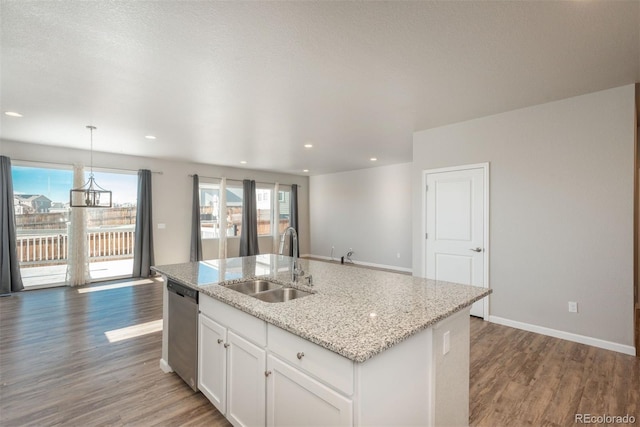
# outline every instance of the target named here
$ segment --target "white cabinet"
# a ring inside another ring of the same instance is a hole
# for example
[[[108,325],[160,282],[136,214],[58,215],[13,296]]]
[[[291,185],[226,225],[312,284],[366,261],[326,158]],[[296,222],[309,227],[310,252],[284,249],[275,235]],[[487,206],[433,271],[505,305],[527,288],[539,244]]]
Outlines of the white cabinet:
[[[198,362],[199,366],[198,385],[200,390],[231,423],[236,426],[265,426],[265,385],[266,351],[246,340],[224,326],[200,313],[199,318],[199,325]]]
[[[267,359],[267,426],[349,426],[353,424],[352,401],[276,357],[270,354]]]
[[[226,328],[200,313],[199,318],[198,361],[198,388],[214,405],[223,415],[226,411],[226,383],[227,373]]]
[[[297,426],[318,425],[344,426],[353,425],[353,401],[347,397],[353,394],[353,362],[345,358],[272,325],[267,326],[265,322],[214,299],[201,295],[199,322],[199,373],[198,384],[201,391],[234,426]]]
[[[264,349],[260,348],[232,332],[228,330],[228,385],[227,392],[228,402],[226,415],[229,421],[236,426],[263,426],[265,422],[265,371],[266,367],[265,357],[266,353]]]

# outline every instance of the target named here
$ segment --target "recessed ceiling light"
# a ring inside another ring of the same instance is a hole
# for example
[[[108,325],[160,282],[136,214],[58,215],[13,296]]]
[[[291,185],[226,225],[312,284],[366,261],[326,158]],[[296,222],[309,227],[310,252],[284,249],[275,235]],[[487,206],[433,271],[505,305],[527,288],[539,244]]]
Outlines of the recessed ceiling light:
[[[303,147],[308,148],[312,148],[313,146],[313,144],[309,143],[303,145],[305,146]]]
[[[247,164],[247,161],[243,160],[239,162],[241,163],[239,164]]]
[[[146,135],[145,138],[151,140],[155,140],[156,138],[156,136],[150,135]]]
[[[371,156],[370,161],[374,162],[378,160],[376,157],[372,157]]]
[[[4,114],[11,117],[23,117],[23,115],[17,112],[9,111],[8,111],[4,113]]]
[[[307,173],[308,171],[309,173],[309,169],[304,169],[303,172]]]

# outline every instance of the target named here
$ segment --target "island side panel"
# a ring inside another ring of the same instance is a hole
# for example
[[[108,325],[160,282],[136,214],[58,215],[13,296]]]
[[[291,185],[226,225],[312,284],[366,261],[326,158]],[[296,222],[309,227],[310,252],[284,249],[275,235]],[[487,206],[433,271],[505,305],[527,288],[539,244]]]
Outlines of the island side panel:
[[[433,426],[434,414],[432,397],[432,329],[429,328],[410,337],[404,341],[382,352],[361,364],[356,364],[355,426],[396,426],[400,425]]]
[[[162,347],[161,358],[159,364],[162,371],[166,373],[174,372],[168,363],[168,318],[169,314],[168,303],[168,293],[167,286],[168,280],[166,276],[162,274],[163,284],[163,315],[162,317],[163,321],[162,336]]]
[[[434,394],[435,402],[435,426],[467,426],[469,422],[469,381],[470,347],[470,307],[469,307],[440,322],[434,327],[433,338],[433,357],[435,372]],[[448,331],[449,350],[445,355],[445,337]]]
[[[459,312],[443,320],[434,326],[418,333],[404,341],[360,364],[356,364],[356,397],[355,426],[395,426],[399,425],[430,426],[468,426],[469,404],[469,352],[470,340],[469,307]],[[448,332],[449,348],[445,355],[444,340]]]

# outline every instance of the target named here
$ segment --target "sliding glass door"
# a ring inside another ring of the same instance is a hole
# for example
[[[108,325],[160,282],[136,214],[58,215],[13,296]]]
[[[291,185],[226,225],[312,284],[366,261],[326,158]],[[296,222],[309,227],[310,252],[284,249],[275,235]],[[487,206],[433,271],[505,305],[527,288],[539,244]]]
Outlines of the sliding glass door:
[[[69,195],[73,181],[73,172],[70,166],[42,166],[12,165],[12,174],[14,189],[14,208],[16,216],[17,252],[24,284],[27,289],[65,285],[68,256],[70,218]],[[103,187],[113,191],[113,208],[87,209],[87,237],[90,267],[90,276],[92,281],[132,276],[133,250],[136,214],[137,176],[133,174],[94,172],[95,180]]]
[[[95,281],[126,277],[131,277],[133,269],[133,251],[135,239],[136,208],[137,196],[137,175],[133,173],[94,172],[94,178],[101,187],[112,191],[112,208],[92,208],[87,210],[87,224],[90,273],[91,279]],[[89,173],[84,173],[87,180]]]
[[[14,188],[14,206],[16,222],[17,252],[25,288],[30,288],[64,284],[66,275],[69,213],[69,191],[72,187],[73,175],[71,168],[38,167],[18,166],[13,165],[12,170],[12,177]]]

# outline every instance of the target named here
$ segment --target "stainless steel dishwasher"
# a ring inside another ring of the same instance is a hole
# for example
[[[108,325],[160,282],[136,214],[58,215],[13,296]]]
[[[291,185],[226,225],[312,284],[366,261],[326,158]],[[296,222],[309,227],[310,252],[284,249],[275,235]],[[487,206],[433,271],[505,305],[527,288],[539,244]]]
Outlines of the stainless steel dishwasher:
[[[170,280],[167,284],[169,317],[168,322],[168,364],[194,391],[198,391],[197,384],[198,326],[198,291],[192,289]]]

